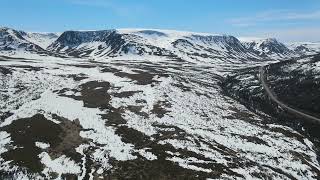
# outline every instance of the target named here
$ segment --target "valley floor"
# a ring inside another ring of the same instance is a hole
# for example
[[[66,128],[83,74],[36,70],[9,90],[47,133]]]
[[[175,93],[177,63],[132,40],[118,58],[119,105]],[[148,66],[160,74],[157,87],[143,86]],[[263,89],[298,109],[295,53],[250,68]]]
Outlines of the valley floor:
[[[108,178],[115,179],[131,178],[138,179],[150,179],[156,177],[160,179],[204,179],[208,178],[231,179],[235,178],[242,179],[319,179],[320,167],[313,143],[305,136],[289,127],[269,122],[271,117],[265,114],[252,112],[237,101],[227,96],[221,86],[221,73],[216,66],[198,65],[181,61],[128,61],[92,62],[82,59],[11,59],[2,57],[0,63],[0,179],[12,178],[21,179],[71,179],[75,178],[82,179]],[[264,87],[256,86],[262,91]]]

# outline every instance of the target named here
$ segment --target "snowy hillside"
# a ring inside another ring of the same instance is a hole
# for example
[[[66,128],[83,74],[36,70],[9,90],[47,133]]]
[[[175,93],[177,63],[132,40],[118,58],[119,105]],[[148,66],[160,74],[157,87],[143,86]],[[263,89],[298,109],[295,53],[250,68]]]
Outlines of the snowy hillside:
[[[289,49],[287,46],[273,38],[266,38],[268,39],[260,38],[249,38],[241,37],[239,39],[248,50],[255,53],[261,57],[277,59],[283,59],[292,57],[297,56],[297,53],[293,50]]]
[[[7,51],[22,50],[27,51],[31,51],[35,52],[39,51],[43,51],[43,49],[39,46],[25,39],[21,34],[21,33],[13,29],[7,28],[0,28],[0,52]]]
[[[77,57],[106,58],[136,58],[141,59],[147,56],[162,57],[180,59],[187,59],[190,61],[199,61],[203,62],[218,61],[232,61],[238,63],[244,60],[248,61],[260,59],[260,55],[245,46],[236,38],[232,36],[206,34],[202,33],[183,32],[166,30],[151,30],[129,29],[122,29],[118,30],[94,31],[69,31],[65,32],[52,44],[46,49],[49,51],[65,54],[70,56]],[[275,48],[269,50],[279,50]],[[264,54],[269,55],[269,53]]]
[[[288,43],[287,46],[292,50],[300,54],[307,54],[307,55],[320,53],[320,42],[297,42],[295,43]]]
[[[27,33],[22,31],[18,31],[10,28],[0,28],[0,55],[4,56],[24,58],[28,57],[29,58],[39,58],[44,57],[44,58],[52,56],[61,56],[47,51],[45,49],[46,46],[57,38],[57,34],[50,34],[52,33],[47,34],[43,33],[44,34],[38,33]]]
[[[35,60],[7,59],[3,58],[0,62],[0,81],[1,85],[0,98],[1,116],[0,131],[0,179],[12,177],[19,179],[86,179],[101,177],[107,179],[151,179],[156,176],[166,179],[186,178],[203,179],[210,178],[233,179],[251,179],[265,177],[273,179],[317,179],[320,167],[314,146],[307,136],[289,127],[276,123],[268,123],[272,118],[250,110],[235,100],[226,96],[220,86],[221,79],[213,66],[208,66],[189,64],[185,61],[168,61],[164,63],[122,60],[106,63],[94,62],[72,59],[59,60],[53,59],[49,61]]]
[[[28,32],[20,31],[21,34],[23,38],[24,38],[30,42],[31,42],[45,49],[51,44],[59,37],[60,33],[46,33]]]

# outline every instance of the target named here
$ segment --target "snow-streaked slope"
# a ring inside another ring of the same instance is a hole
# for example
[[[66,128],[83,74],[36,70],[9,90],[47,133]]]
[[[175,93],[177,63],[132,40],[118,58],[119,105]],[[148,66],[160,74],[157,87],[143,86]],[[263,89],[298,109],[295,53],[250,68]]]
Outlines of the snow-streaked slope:
[[[27,40],[22,36],[20,32],[13,29],[7,28],[0,28],[0,50],[3,51],[10,51],[19,50],[32,51],[36,52],[37,51],[43,51],[43,49],[39,46]]]
[[[307,55],[316,54],[320,52],[320,42],[297,42],[293,43],[287,43],[288,48],[298,53]]]
[[[297,56],[297,54],[295,51],[291,50],[284,44],[273,38],[259,38],[243,37],[238,38],[249,51],[253,52],[262,57],[268,58],[279,59],[283,59]]]
[[[51,44],[59,37],[61,33],[50,33],[32,32],[28,32],[20,31],[21,35],[27,40],[32,43],[36,44],[44,49],[45,49]]]
[[[144,37],[147,40],[149,44],[155,44],[160,47],[163,48],[169,48],[172,46],[172,42],[182,38],[187,37],[194,35],[211,36],[221,36],[217,34],[201,33],[199,33],[183,31],[170,30],[150,29],[118,29],[117,31],[121,34],[133,34]]]
[[[75,57],[89,57],[89,56],[93,57],[98,56],[109,56],[113,54],[116,54],[125,42],[124,41],[119,34],[117,34],[115,30],[102,30],[100,31],[67,31],[61,34],[61,36],[47,48],[47,50],[55,52],[64,54]]]
[[[53,54],[48,52],[43,48],[37,44],[26,39],[24,35],[27,34],[10,28],[7,28],[3,27],[5,28],[0,28],[0,55],[5,56],[13,57],[26,58],[35,58],[48,57]]]
[[[70,56],[80,57],[103,58],[128,58],[133,57],[138,59],[147,56],[178,59],[182,59],[190,61],[200,61],[204,62],[221,61],[231,61],[237,59],[237,61],[252,59],[258,59],[257,55],[252,53],[245,48],[238,39],[232,36],[220,35],[214,35],[202,33],[182,32],[178,31],[162,30],[125,29],[118,30],[94,31],[69,31],[65,32],[52,44],[46,49],[58,53],[64,53]]]

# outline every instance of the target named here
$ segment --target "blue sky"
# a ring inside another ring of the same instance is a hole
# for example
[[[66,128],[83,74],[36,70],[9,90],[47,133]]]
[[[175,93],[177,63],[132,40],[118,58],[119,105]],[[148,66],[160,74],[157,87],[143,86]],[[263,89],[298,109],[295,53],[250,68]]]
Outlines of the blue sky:
[[[0,11],[2,15],[0,19],[0,26],[5,26],[28,31],[59,32],[72,29],[74,30],[122,28],[148,28],[169,29],[226,34],[237,36],[274,37],[284,41],[320,41],[320,0],[0,0]]]

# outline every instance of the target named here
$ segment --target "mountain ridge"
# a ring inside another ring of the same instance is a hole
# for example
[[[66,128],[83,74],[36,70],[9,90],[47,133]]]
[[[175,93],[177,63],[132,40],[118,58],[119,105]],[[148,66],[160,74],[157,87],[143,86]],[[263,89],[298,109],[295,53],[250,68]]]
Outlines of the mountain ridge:
[[[0,35],[2,47],[0,51],[10,51],[14,54],[16,50],[22,50],[32,54],[55,54],[70,57],[95,59],[122,58],[137,59],[149,56],[162,58],[185,59],[192,62],[209,62],[213,60],[220,61],[231,61],[236,63],[240,63],[244,61],[254,61],[268,59],[275,59],[280,60],[307,54],[314,54],[320,51],[320,46],[316,46],[311,43],[290,44],[282,43],[274,38],[251,38],[237,37],[229,35],[224,35],[171,30],[149,29],[118,29],[96,30],[72,30],[61,33],[40,33],[20,31],[5,27],[0,29],[1,33]],[[5,38],[6,34],[12,38]],[[14,33],[8,33],[9,31]]]

